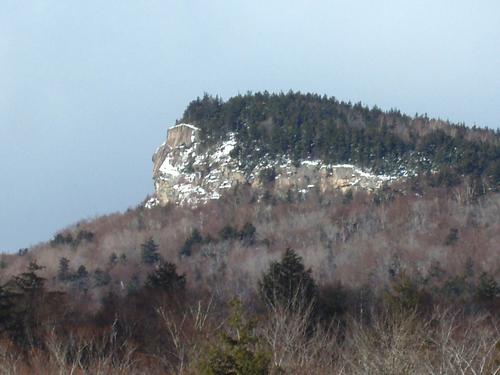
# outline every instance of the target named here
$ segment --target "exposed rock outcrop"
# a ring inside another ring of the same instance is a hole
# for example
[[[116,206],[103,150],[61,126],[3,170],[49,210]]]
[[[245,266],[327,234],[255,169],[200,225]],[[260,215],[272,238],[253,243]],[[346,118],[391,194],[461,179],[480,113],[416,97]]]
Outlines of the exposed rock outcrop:
[[[262,158],[251,171],[245,170],[230,153],[236,145],[235,134],[228,134],[226,140],[202,152],[198,141],[199,129],[190,124],[180,124],[169,129],[166,141],[156,151],[153,157],[153,178],[155,182],[155,195],[145,204],[148,207],[170,203],[195,205],[219,198],[222,193],[240,183],[247,183],[256,189],[260,189],[265,185],[272,185],[278,195],[285,194],[291,189],[303,195],[314,188],[322,192],[333,189],[352,190],[361,189],[372,191],[378,189],[396,177],[372,174],[350,164],[331,165],[318,160],[306,160],[295,164],[286,156],[274,158]]]
[[[158,148],[153,156],[153,161],[154,165],[153,170],[153,175],[156,176],[162,164],[165,160],[170,152],[178,147],[183,145],[189,147],[193,144],[197,136],[199,129],[191,125],[187,124],[179,124],[169,129],[167,134],[167,138],[165,142]]]

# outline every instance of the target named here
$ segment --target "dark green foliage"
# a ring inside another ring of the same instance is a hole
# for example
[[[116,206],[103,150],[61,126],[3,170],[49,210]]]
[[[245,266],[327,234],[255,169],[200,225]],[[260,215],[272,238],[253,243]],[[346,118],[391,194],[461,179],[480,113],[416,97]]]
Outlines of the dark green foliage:
[[[488,302],[496,298],[500,290],[499,289],[498,284],[494,278],[489,273],[483,272],[480,276],[479,280],[479,284],[477,288],[477,295],[480,300]]]
[[[349,189],[343,196],[342,201],[342,203],[346,205],[351,203],[353,199],[353,191]]]
[[[68,259],[64,257],[61,257],[59,261],[58,275],[57,276],[59,280],[64,281],[69,279],[70,277],[70,270],[69,263],[70,263]]]
[[[190,238],[191,242],[196,243],[201,243],[203,239],[199,231],[196,228],[194,229],[193,230]]]
[[[205,357],[200,366],[198,374],[203,375],[269,375],[270,357],[261,347],[260,343],[261,339],[255,333],[254,326],[254,322],[245,319],[242,307],[240,302],[235,300],[231,304],[231,315],[228,321],[228,327],[220,336],[219,340],[213,346],[208,349]]]
[[[109,260],[109,265],[112,266],[116,265],[118,261],[118,257],[116,253],[114,252],[110,255]]]
[[[319,290],[317,307],[320,317],[330,321],[332,317],[338,316],[343,314],[347,311],[348,305],[348,295],[347,291],[343,288],[341,284],[336,284],[338,285],[323,287]]]
[[[176,271],[176,265],[172,263],[167,262],[160,264],[156,270],[147,277],[146,286],[150,289],[157,290],[155,291],[170,292],[180,291],[184,290],[186,282],[185,275],[178,275]]]
[[[154,242],[155,241],[151,238],[141,245],[142,252],[141,254],[142,262],[146,264],[151,265],[156,263],[160,261],[160,256],[158,252],[159,246]]]
[[[242,242],[245,246],[250,246],[254,244],[255,242],[256,233],[256,229],[254,225],[250,223],[246,223],[240,231],[239,233],[239,237]]]
[[[93,241],[94,237],[94,233],[89,231],[83,230],[82,230],[78,232],[78,233],[75,240],[75,244],[77,245],[80,243],[84,241],[89,242]]]
[[[27,254],[28,252],[28,248],[21,248],[20,250],[19,248],[17,255],[19,256],[23,256]]]
[[[259,172],[259,180],[263,185],[267,185],[273,183],[275,180],[277,175],[276,171],[274,167],[263,169]]]
[[[269,189],[266,189],[262,197],[262,201],[268,204],[269,204],[273,205],[277,203],[276,197],[273,195]]]
[[[88,272],[85,266],[81,265],[82,266],[79,266],[76,272],[73,277],[73,280],[78,288],[79,289],[83,291],[87,291],[88,287],[89,287]]]
[[[180,121],[194,124],[201,128],[201,141],[208,144],[218,142],[232,132],[236,134],[238,145],[233,151],[232,156],[237,158],[249,170],[264,155],[288,154],[295,163],[308,158],[318,158],[330,163],[351,163],[372,169],[377,172],[399,173],[401,167],[416,168],[418,172],[434,169],[439,171],[430,181],[436,185],[453,186],[459,182],[462,175],[484,176],[488,182],[490,190],[496,190],[500,185],[500,149],[497,132],[483,130],[473,130],[488,138],[488,142],[469,136],[472,131],[461,125],[447,125],[447,130],[431,128],[431,121],[425,116],[412,118],[393,110],[384,112],[377,108],[368,108],[359,103],[355,104],[340,102],[333,98],[312,94],[304,94],[292,92],[275,94],[265,92],[235,96],[225,102],[218,97],[204,96],[190,103]]]
[[[238,237],[238,231],[233,227],[229,225],[226,226],[220,230],[219,235],[222,240],[230,240],[237,239]]]
[[[423,287],[419,280],[415,280],[410,278],[403,273],[402,273],[392,281],[389,289],[386,295],[386,301],[388,304],[394,311],[399,312],[406,313],[420,310],[430,304],[430,297]]]
[[[128,295],[132,295],[136,293],[140,289],[141,285],[139,277],[136,273],[135,275],[133,275],[127,286],[127,289]]]
[[[71,233],[64,234],[60,233],[56,234],[52,241],[50,242],[51,246],[56,247],[62,245],[69,245],[75,247],[77,247],[80,243],[85,242],[89,242],[93,241],[94,237],[94,233],[84,230],[80,230],[75,238]]]
[[[109,273],[109,272],[101,270],[102,269],[98,268],[94,271],[94,283],[96,287],[100,287],[108,285],[111,281],[111,277]]]
[[[443,186],[449,188],[458,185],[461,181],[460,177],[456,171],[446,166],[445,166],[436,174],[430,174],[429,179],[430,185],[436,187]]]
[[[50,242],[51,246],[55,246],[54,247],[62,245],[72,245],[74,241],[74,239],[71,233],[66,234],[66,235],[59,233],[55,235],[54,239]]]
[[[57,277],[60,281],[70,281],[76,283],[77,287],[83,290],[87,288],[88,271],[84,265],[80,265],[76,272],[72,272],[70,267],[70,263],[68,259],[62,256],[59,261],[59,266],[58,270]]]
[[[198,230],[196,229],[197,228],[193,229],[191,234],[190,236],[185,242],[181,250],[180,254],[184,256],[191,256],[192,252],[192,249],[194,245],[199,244],[203,241],[203,238]]]
[[[88,277],[88,272],[85,266],[83,265],[82,265],[77,269],[76,276],[79,280],[80,279]]]
[[[240,240],[244,246],[250,246],[254,244],[256,239],[256,229],[252,223],[247,222],[239,231],[235,228],[230,225],[228,225],[222,228],[219,233],[220,238],[227,241],[234,240]]]
[[[464,275],[459,275],[457,276],[451,277],[446,280],[441,290],[442,295],[446,298],[450,300],[461,301],[470,300],[471,295],[475,287],[471,281]]]
[[[496,191],[500,191],[500,184],[497,182],[500,181],[500,159],[499,159],[492,162],[491,162],[486,171],[486,175],[489,182],[492,187],[492,190]]]
[[[315,301],[317,296],[317,287],[311,275],[311,270],[306,270],[301,257],[296,254],[293,249],[287,249],[282,257],[281,261],[272,262],[268,270],[259,283],[260,294],[264,301],[272,305],[279,305],[294,308],[300,308],[307,306]]]
[[[0,286],[0,332],[7,330],[14,318],[14,305],[15,295],[2,286]]]
[[[23,347],[34,346],[39,346],[40,340],[37,334],[37,330],[39,325],[39,309],[45,296],[45,279],[37,274],[43,268],[34,261],[29,264],[26,271],[16,276],[14,276],[9,284],[9,293],[14,302],[12,314],[12,319],[7,328],[9,335],[14,342]]]
[[[394,190],[387,186],[385,186],[380,189],[378,189],[373,193],[372,198],[372,202],[377,205],[383,204],[394,200],[396,194]],[[412,186],[413,189],[416,186]]]
[[[458,229],[456,228],[451,228],[445,240],[444,244],[447,246],[449,246],[453,244],[459,239],[458,234]]]
[[[393,254],[390,261],[388,269],[388,272],[390,280],[393,281],[398,277],[400,276],[401,272],[401,260],[399,255],[397,254]]]
[[[23,292],[32,292],[36,293],[40,290],[43,290],[45,283],[45,279],[40,276],[36,273],[44,268],[44,267],[38,265],[36,261],[32,261],[28,266],[27,271],[13,278],[14,284]]]

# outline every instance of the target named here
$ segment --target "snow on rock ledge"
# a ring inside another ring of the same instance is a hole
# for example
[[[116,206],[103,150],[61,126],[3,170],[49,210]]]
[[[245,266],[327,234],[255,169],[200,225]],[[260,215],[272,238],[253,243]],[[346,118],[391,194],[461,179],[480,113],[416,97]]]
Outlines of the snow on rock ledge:
[[[198,141],[199,129],[189,124],[180,124],[168,129],[167,140],[156,151],[153,157],[153,178],[155,182],[155,195],[144,204],[148,208],[169,203],[194,206],[219,198],[223,192],[239,183],[250,183],[254,189],[261,189],[263,183],[258,177],[263,170],[273,168],[275,172],[273,184],[277,194],[284,194],[291,189],[301,193],[306,193],[312,189],[317,189],[321,192],[334,189],[360,189],[372,191],[395,179],[395,177],[368,173],[353,165],[348,164],[336,165],[326,164],[319,160],[305,160],[295,166],[290,159],[285,156],[274,158],[262,158],[252,171],[243,171],[237,160],[231,157],[231,152],[236,146],[235,134],[228,134],[226,140],[201,153]]]

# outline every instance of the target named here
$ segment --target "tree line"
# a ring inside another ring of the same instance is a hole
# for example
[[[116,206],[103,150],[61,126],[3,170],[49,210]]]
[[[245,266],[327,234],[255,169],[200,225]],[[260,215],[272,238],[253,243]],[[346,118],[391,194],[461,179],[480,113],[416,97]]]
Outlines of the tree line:
[[[206,94],[190,103],[179,122],[191,123],[201,128],[201,141],[206,145],[224,140],[230,133],[234,133],[238,142],[233,154],[247,169],[252,169],[261,158],[266,156],[287,155],[295,162],[311,158],[320,159],[327,163],[352,163],[379,173],[399,174],[439,172],[443,177],[433,180],[449,186],[458,184],[462,176],[471,176],[491,190],[498,190],[500,183],[500,138],[498,132],[484,129],[470,129],[465,126],[435,121],[441,125],[434,129],[431,125],[432,121],[426,116],[409,117],[396,110],[385,112],[376,107],[368,108],[360,103],[356,104],[341,102],[332,97],[296,92],[273,94],[262,92],[235,96],[226,101]]]

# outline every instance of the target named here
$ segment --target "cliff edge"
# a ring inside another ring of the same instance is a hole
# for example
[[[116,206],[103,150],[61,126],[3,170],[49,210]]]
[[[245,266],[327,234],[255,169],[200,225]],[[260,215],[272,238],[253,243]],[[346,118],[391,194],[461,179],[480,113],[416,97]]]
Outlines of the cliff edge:
[[[290,191],[303,195],[316,188],[320,192],[337,189],[344,190],[360,190],[373,191],[394,180],[395,176],[376,175],[350,164],[328,164],[318,160],[305,160],[293,162],[287,155],[260,158],[251,169],[240,164],[232,152],[237,145],[234,133],[228,133],[224,140],[212,146],[202,145],[199,140],[200,129],[190,124],[179,124],[169,129],[166,140],[156,151],[153,157],[153,175],[155,190],[153,197],[147,201],[146,208],[170,203],[195,206],[220,197],[223,192],[239,184],[248,184],[257,190],[271,189],[278,195],[285,195]]]

